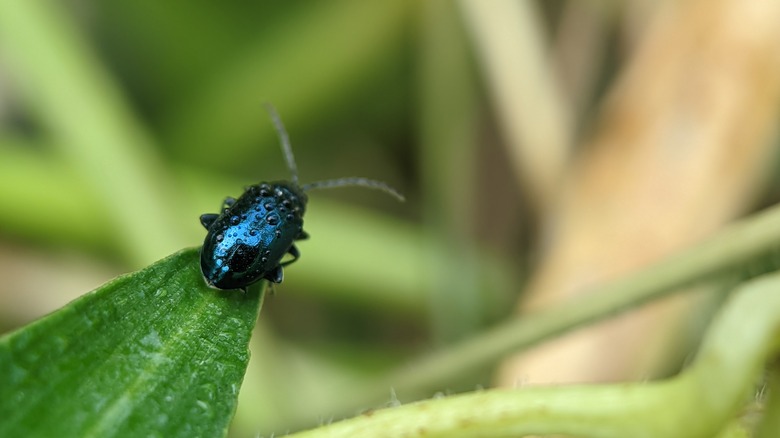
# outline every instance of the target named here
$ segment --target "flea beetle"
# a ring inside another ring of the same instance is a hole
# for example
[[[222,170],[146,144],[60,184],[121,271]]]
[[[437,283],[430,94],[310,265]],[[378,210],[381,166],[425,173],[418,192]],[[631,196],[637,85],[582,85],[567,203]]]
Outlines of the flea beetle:
[[[403,201],[404,197],[385,183],[364,178],[342,178],[299,185],[296,165],[287,133],[275,109],[270,105],[266,105],[280,141],[292,181],[263,182],[248,187],[238,199],[229,197],[224,200],[221,213],[200,215],[200,223],[208,230],[200,253],[202,274],[208,285],[218,289],[243,289],[262,279],[281,284],[283,277],[283,268],[297,260],[301,255],[294,242],[309,237],[303,229],[303,218],[307,202],[306,192],[312,189],[348,186],[360,186],[381,190]],[[282,258],[288,254],[293,258],[283,262]]]

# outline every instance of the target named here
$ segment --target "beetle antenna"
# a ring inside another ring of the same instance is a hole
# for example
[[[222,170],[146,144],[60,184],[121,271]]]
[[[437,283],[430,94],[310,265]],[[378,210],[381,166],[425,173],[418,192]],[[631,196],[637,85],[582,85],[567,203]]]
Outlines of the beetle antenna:
[[[380,190],[394,197],[401,202],[405,202],[405,197],[396,190],[383,182],[360,177],[349,177],[330,180],[320,181],[304,185],[301,187],[303,191],[308,191],[314,189],[332,188],[350,186],[357,186]]]
[[[272,104],[265,102],[264,106],[266,110],[271,118],[280,141],[282,150],[289,170],[292,176],[292,180],[295,185],[298,185],[298,175],[297,168],[291,145],[289,140],[289,136],[284,126],[278,113]]]

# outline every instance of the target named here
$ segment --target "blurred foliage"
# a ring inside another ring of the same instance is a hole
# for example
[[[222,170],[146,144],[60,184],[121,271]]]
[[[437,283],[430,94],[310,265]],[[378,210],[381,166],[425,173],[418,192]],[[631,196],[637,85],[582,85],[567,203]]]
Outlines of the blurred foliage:
[[[385,370],[425,345],[430,334],[427,272],[431,265],[424,228],[419,227],[421,198],[414,138],[418,129],[416,47],[418,5],[410,1],[369,3],[351,0],[312,4],[233,4],[140,1],[64,2],[37,0],[20,5],[0,5],[0,201],[0,252],[10,260],[2,269],[0,326],[9,329],[49,311],[120,272],[142,267],[180,248],[198,244],[204,234],[196,217],[217,208],[226,195],[236,196],[246,184],[289,177],[275,133],[262,104],[269,101],[277,107],[289,131],[303,182],[345,176],[363,176],[386,181],[408,196],[404,205],[376,192],[353,189],[312,193],[305,227],[313,237],[302,245],[302,260],[290,268],[262,316],[264,335],[257,333],[245,399],[269,398],[270,404],[297,411],[264,423],[256,418],[257,409],[245,403],[240,408],[238,428],[288,429],[283,417],[304,418],[312,412],[299,400],[313,400],[317,382],[301,377],[330,369],[348,380]],[[473,320],[469,332],[506,314],[510,277],[502,267],[500,253],[515,245],[509,241],[467,261],[483,291],[470,315],[458,315]],[[279,388],[272,373],[255,387],[251,370],[282,357],[281,351],[310,357],[303,370],[292,369],[290,379],[312,384],[292,400],[288,388]],[[96,267],[62,273],[58,268],[91,258]],[[473,185],[472,176],[463,175],[462,186]],[[431,170],[447,162],[433,160]],[[463,249],[473,251],[474,240]]]
[[[287,269],[285,281],[269,296],[252,340],[253,353],[233,426],[235,437],[301,429],[356,407],[332,388],[360,388],[413,357],[480,333],[510,314],[539,251],[551,244],[544,228],[558,219],[545,215],[555,203],[551,181],[570,178],[566,164],[583,152],[578,146],[593,129],[594,114],[633,49],[646,21],[647,2],[517,2],[518,44],[492,45],[503,29],[477,13],[476,2],[414,1],[247,2],[71,1],[32,0],[0,3],[0,277],[0,328],[9,330],[56,308],[115,275],[145,266],[179,249],[198,245],[204,235],[197,216],[217,209],[225,196],[237,196],[245,184],[289,178],[273,127],[261,104],[275,104],[290,134],[302,182],[345,176],[362,176],[385,181],[407,195],[405,205],[374,191],[351,189],[312,193],[305,221],[311,239],[301,244],[302,259]],[[494,364],[485,364],[480,364],[445,387],[460,390],[490,384]],[[491,63],[507,60],[520,76],[493,74]],[[467,362],[471,350],[452,350]],[[591,27],[575,25],[582,13]],[[573,30],[596,30],[583,38]]]

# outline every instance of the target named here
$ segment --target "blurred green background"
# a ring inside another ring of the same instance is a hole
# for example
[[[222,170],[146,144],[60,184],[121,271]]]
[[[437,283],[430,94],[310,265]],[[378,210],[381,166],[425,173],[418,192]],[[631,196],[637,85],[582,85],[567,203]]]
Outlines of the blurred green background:
[[[0,279],[0,331],[8,331],[55,309],[118,274],[138,269],[183,247],[199,246],[205,234],[198,221],[199,214],[217,211],[226,196],[238,196],[245,185],[290,177],[263,102],[273,103],[288,129],[302,182],[358,175],[384,181],[407,195],[403,204],[379,192],[357,188],[312,192],[304,224],[312,239],[300,243],[301,260],[285,270],[285,280],[265,302],[252,344],[253,354],[233,428],[235,437],[301,429],[359,409],[344,393],[413,358],[461,340],[510,315],[526,283],[537,293],[578,290],[654,260],[701,237],[738,215],[776,199],[776,138],[768,127],[777,120],[779,75],[739,75],[751,69],[730,69],[720,81],[699,79],[724,64],[701,41],[731,41],[725,29],[762,30],[747,19],[732,27],[700,23],[698,17],[733,17],[739,5],[648,1],[392,1],[266,2],[29,0],[0,2]],[[762,36],[738,41],[758,47],[748,52],[737,43],[724,56],[742,66],[776,59],[778,52]],[[634,358],[611,358],[602,351],[590,355],[598,369],[634,369],[610,378],[652,374]],[[493,366],[441,390],[467,390],[492,383]],[[648,330],[619,330],[638,348]],[[659,181],[671,186],[641,192]],[[661,241],[661,250],[641,252]],[[580,360],[557,361],[576,368]],[[654,319],[654,326],[679,327]],[[501,381],[516,384],[516,374]]]
[[[253,356],[236,422],[236,437],[294,429],[318,423],[331,412],[334,384],[363,380],[439,343],[458,338],[508,313],[509,272],[494,264],[523,239],[514,224],[519,206],[508,167],[502,164],[487,183],[478,183],[474,169],[482,162],[501,164],[501,149],[476,150],[475,126],[459,126],[428,101],[428,90],[442,82],[459,81],[444,104],[475,116],[482,104],[454,7],[442,3],[436,7],[446,13],[443,34],[432,41],[445,49],[420,45],[424,6],[409,1],[249,2],[68,1],[36,1],[0,6],[0,279],[0,329],[7,331],[31,321],[121,273],[137,269],[183,247],[200,245],[205,234],[197,219],[201,213],[218,211],[224,196],[237,196],[245,185],[290,177],[263,102],[275,104],[290,134],[302,182],[348,176],[363,176],[385,181],[407,195],[403,204],[379,192],[354,188],[311,192],[305,227],[313,238],[301,244],[302,260],[287,269],[284,282],[266,302],[253,344]],[[511,195],[481,220],[482,233],[475,233],[475,191],[478,187]],[[441,282],[443,310],[436,316],[433,288]],[[445,237],[459,234],[455,252],[443,244]],[[462,155],[455,170],[448,169],[451,157]],[[448,207],[473,217],[452,218]],[[471,138],[448,139],[465,131]],[[474,253],[478,234],[483,248]],[[438,203],[432,197],[454,197]],[[449,37],[460,41],[450,49]]]

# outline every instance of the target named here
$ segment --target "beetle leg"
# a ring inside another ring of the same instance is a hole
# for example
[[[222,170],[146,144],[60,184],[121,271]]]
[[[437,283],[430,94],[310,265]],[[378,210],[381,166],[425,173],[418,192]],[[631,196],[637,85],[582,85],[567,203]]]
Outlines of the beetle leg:
[[[286,252],[293,256],[293,259],[282,263],[281,262],[280,266],[286,266],[296,261],[300,257],[300,253],[296,246],[292,245],[288,251]]]
[[[275,268],[267,273],[264,277],[266,279],[272,282],[273,283],[281,283],[283,279],[283,273],[282,266],[280,265]]]
[[[216,220],[219,216],[218,214],[202,214],[200,217],[200,221],[204,228],[209,229],[209,228]]]
[[[309,234],[302,230],[301,230],[295,240],[304,240],[309,238]]]

